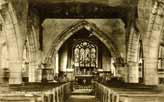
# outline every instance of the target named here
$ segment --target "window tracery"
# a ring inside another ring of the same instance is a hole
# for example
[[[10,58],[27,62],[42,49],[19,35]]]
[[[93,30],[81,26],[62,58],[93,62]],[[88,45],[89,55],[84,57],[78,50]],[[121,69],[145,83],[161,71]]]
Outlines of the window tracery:
[[[96,57],[97,52],[96,45],[95,45],[92,43],[88,41],[84,41],[86,40],[82,41],[81,41],[77,44],[75,46],[73,50],[74,56],[74,63],[75,67],[95,67],[97,66]]]

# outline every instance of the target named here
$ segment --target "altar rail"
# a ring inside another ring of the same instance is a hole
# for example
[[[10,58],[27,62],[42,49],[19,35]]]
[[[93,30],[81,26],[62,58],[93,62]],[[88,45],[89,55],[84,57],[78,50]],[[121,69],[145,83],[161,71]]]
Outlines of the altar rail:
[[[19,91],[21,92],[16,91],[18,92],[14,92],[8,93],[0,94],[0,102],[64,102],[65,98],[66,100],[67,98],[70,94],[71,92],[71,88],[70,88],[71,83],[69,82],[70,83],[66,83],[51,89],[46,91],[28,92],[30,91],[26,92]]]

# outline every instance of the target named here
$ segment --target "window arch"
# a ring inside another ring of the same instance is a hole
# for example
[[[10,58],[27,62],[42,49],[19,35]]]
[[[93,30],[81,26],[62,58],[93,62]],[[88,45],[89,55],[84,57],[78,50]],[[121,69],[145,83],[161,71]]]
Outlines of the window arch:
[[[93,42],[85,40],[79,40],[81,41],[77,41],[79,42],[75,44],[73,48],[74,66],[77,67],[97,67],[97,54],[98,50],[97,52],[97,47]]]

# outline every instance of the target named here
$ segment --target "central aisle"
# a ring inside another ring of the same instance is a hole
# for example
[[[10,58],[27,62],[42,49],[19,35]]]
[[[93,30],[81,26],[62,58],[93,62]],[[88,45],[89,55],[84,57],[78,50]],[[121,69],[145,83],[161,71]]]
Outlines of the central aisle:
[[[98,102],[96,99],[95,95],[94,97],[93,89],[74,89],[74,91],[73,91],[71,96],[70,94],[70,97],[64,102]]]
[[[71,95],[67,101],[65,102],[97,102],[95,96],[89,95]]]

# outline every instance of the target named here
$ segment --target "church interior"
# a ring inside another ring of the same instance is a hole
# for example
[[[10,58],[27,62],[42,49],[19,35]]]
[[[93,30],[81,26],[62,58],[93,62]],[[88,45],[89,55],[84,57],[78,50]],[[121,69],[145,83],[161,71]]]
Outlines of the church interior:
[[[82,0],[0,0],[0,102],[163,102],[164,100],[164,0]]]

